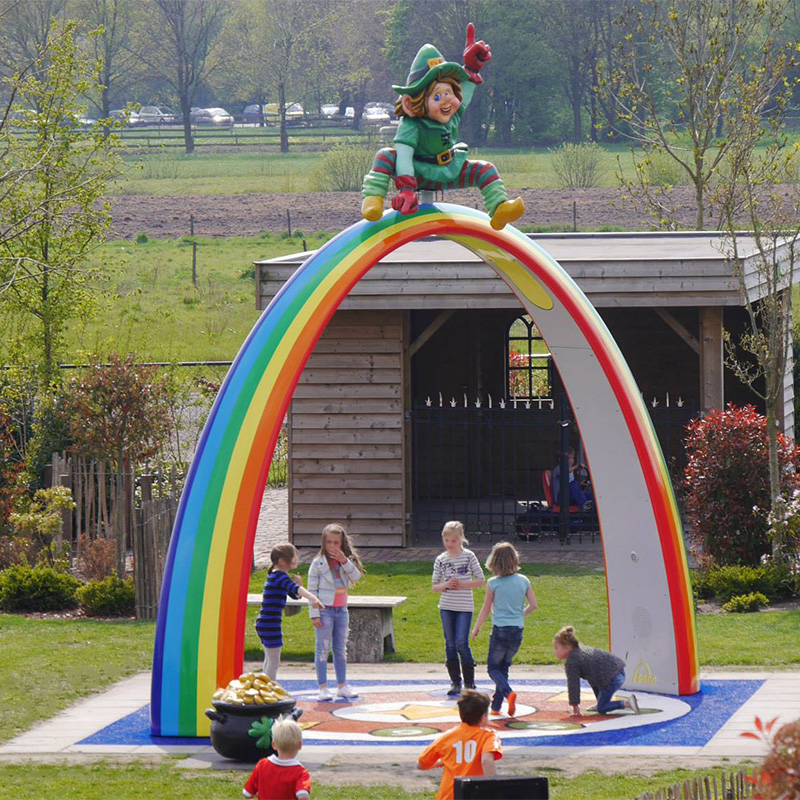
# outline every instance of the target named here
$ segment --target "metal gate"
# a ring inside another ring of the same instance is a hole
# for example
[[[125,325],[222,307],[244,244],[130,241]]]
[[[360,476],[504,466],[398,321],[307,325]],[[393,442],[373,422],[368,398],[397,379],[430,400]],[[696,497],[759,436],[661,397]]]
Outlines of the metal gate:
[[[569,511],[566,482],[562,482],[564,497],[547,499],[543,476],[558,465],[562,475],[568,473],[566,449],[572,446],[581,462],[580,432],[566,395],[556,399],[504,400],[456,398],[431,400],[416,403],[412,411],[412,534],[415,544],[437,543],[445,520],[461,519],[473,541],[558,539],[565,544],[588,535],[593,540],[600,530],[594,508]],[[667,396],[666,402],[653,399],[648,405],[668,463],[677,473],[682,467],[682,438],[685,425],[694,415],[694,410],[680,401],[671,405]]]

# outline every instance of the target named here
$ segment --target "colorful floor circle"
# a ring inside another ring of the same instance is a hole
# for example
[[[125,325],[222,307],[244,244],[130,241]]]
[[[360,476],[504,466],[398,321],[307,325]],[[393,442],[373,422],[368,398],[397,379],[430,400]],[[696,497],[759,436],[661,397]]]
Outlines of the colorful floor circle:
[[[315,690],[294,692],[303,713],[304,740],[309,744],[340,739],[345,733],[349,740],[367,742],[376,738],[429,740],[460,722],[455,700],[445,697],[440,683],[394,684],[383,681],[380,685],[359,687],[359,697],[351,702],[319,702]],[[525,738],[540,736],[569,736],[590,731],[595,732],[629,729],[666,722],[682,717],[691,710],[689,705],[679,698],[637,693],[642,713],[638,716],[626,710],[604,715],[589,713],[580,717],[573,717],[563,685],[559,687],[546,682],[526,682],[517,686],[517,706],[514,718],[507,717],[505,704],[501,716],[491,716],[489,724],[501,733],[504,739]],[[582,695],[582,706],[588,709],[595,701],[593,694],[589,692]],[[494,686],[480,684],[479,689],[490,695]],[[619,699],[627,698],[628,692],[620,692]]]

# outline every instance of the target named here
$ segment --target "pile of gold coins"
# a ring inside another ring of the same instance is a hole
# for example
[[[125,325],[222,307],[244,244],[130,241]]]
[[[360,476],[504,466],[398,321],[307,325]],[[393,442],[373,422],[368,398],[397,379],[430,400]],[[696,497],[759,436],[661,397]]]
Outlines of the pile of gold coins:
[[[231,680],[226,687],[217,689],[213,696],[214,700],[235,705],[263,705],[277,703],[291,698],[290,694],[278,683],[262,673],[254,673],[250,672],[241,674],[238,679]]]

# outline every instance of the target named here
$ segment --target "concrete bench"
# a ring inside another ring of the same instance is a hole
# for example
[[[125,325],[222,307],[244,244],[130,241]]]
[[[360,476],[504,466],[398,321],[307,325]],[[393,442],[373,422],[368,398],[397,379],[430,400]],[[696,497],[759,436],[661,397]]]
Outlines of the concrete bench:
[[[386,654],[396,652],[394,635],[393,616],[394,609],[406,602],[407,597],[397,596],[365,596],[349,595],[347,604],[350,615],[350,626],[348,645],[348,661],[364,663],[380,663]],[[307,607],[308,601],[302,598],[298,600],[287,598],[287,611]],[[262,595],[254,593],[247,596],[247,606],[261,606]]]

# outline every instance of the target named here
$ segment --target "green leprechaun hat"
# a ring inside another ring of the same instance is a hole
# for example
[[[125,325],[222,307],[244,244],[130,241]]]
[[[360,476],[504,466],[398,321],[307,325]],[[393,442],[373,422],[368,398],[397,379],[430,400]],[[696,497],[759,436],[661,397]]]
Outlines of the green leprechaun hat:
[[[443,73],[453,77],[459,81],[469,80],[469,76],[464,67],[454,62],[449,62],[445,60],[439,50],[432,44],[425,44],[419,50],[412,64],[405,86],[399,85],[393,85],[393,90],[402,95],[415,95],[419,93],[433,81],[438,79]]]

